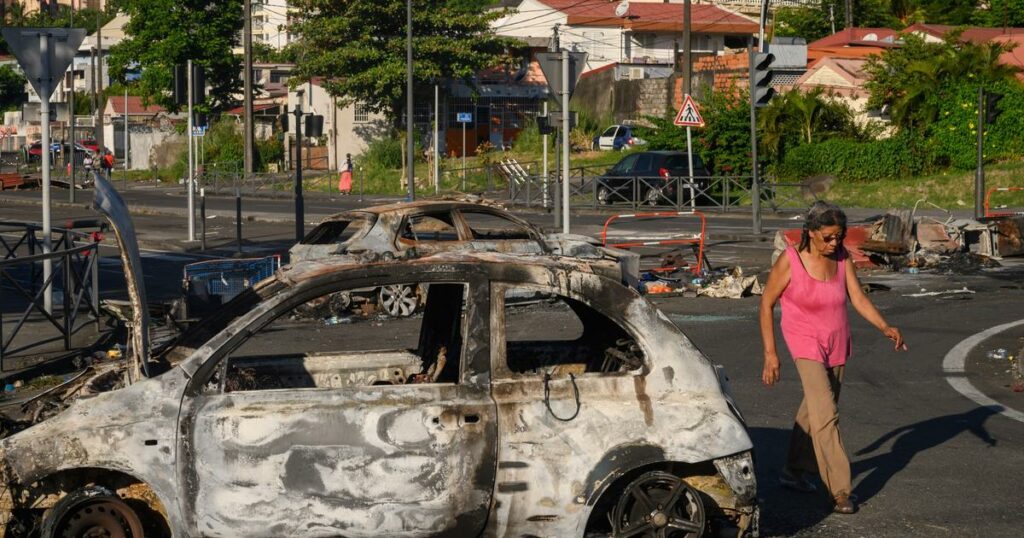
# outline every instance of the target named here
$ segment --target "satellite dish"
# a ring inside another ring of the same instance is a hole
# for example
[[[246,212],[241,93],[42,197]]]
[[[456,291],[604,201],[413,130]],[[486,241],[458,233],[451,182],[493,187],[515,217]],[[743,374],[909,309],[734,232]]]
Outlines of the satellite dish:
[[[878,38],[877,34],[873,33],[868,33],[868,34],[864,36],[862,40],[865,41],[876,41],[879,39]]]
[[[615,15],[618,17],[623,18],[627,17],[629,10],[630,6],[628,0],[623,0],[615,7]]]

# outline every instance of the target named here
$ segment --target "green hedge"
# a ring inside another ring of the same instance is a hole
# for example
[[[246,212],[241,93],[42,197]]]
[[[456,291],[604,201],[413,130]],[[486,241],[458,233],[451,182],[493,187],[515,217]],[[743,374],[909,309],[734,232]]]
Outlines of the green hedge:
[[[925,169],[925,160],[914,153],[916,145],[909,137],[900,136],[891,138],[868,142],[859,142],[843,139],[834,139],[819,143],[802,145],[789,150],[784,161],[776,169],[777,175],[784,180],[802,180],[808,177],[818,175],[831,175],[842,181],[863,182],[885,179],[896,179],[919,174]]]

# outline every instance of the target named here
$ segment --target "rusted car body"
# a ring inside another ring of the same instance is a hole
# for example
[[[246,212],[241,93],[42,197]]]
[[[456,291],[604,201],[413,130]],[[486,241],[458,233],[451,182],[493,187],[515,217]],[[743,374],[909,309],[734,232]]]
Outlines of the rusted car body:
[[[639,256],[628,251],[600,246],[596,240],[585,236],[569,234],[546,234],[536,226],[498,207],[478,203],[455,201],[419,201],[378,206],[343,212],[326,218],[289,251],[292,262],[342,256],[361,261],[418,257],[444,252],[469,250],[526,254],[554,254],[610,262],[593,266],[612,277],[619,277],[628,284],[635,284],[639,274]]]
[[[238,296],[203,327],[197,327],[163,357],[177,366],[128,387],[75,402],[69,410],[0,442],[5,498],[20,529],[49,506],[43,529],[62,531],[88,505],[62,502],[96,495],[125,498],[139,518],[122,517],[177,536],[538,536],[629,535],[642,529],[681,535],[757,535],[756,487],[749,436],[719,372],[666,317],[633,290],[595,272],[587,261],[561,257],[456,251],[418,259],[357,264],[336,260],[296,263]],[[288,315],[306,302],[347,289],[418,281],[428,289],[421,329],[412,348],[353,352],[343,343],[314,354],[295,347],[304,343],[331,343],[334,327],[318,328]],[[582,321],[578,339],[557,343],[538,337],[515,338],[509,334],[521,313],[510,311],[504,299],[521,287],[565,299]]]

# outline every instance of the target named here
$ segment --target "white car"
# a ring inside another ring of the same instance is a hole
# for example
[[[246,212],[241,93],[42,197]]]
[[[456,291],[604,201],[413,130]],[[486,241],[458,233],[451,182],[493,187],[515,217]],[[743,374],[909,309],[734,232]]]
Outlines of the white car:
[[[594,138],[593,143],[594,149],[601,150],[624,150],[632,147],[646,144],[646,141],[634,135],[633,131],[633,127],[626,125],[620,125],[616,124],[609,127],[599,135]]]

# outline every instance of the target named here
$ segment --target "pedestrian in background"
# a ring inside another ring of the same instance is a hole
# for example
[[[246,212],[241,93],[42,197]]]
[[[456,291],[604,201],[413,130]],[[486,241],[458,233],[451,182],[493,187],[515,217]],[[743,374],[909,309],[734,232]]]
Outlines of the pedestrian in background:
[[[846,232],[846,215],[837,205],[817,201],[810,209],[804,222],[800,244],[797,248],[788,247],[772,267],[760,305],[760,325],[764,348],[763,383],[771,387],[780,379],[780,363],[776,348],[773,314],[775,303],[781,299],[783,336],[802,383],[804,394],[791,435],[787,462],[780,475],[781,485],[807,493],[816,489],[804,474],[817,472],[828,490],[835,512],[849,515],[856,511],[852,495],[850,463],[839,432],[838,400],[846,362],[851,354],[851,341],[847,307],[847,299],[861,316],[893,341],[897,350],[906,349],[900,330],[889,325],[864,293],[842,242]]]
[[[109,150],[105,150],[105,151],[101,159],[101,167],[107,180],[111,180],[111,176],[112,170],[114,166],[115,160],[113,155]]]

